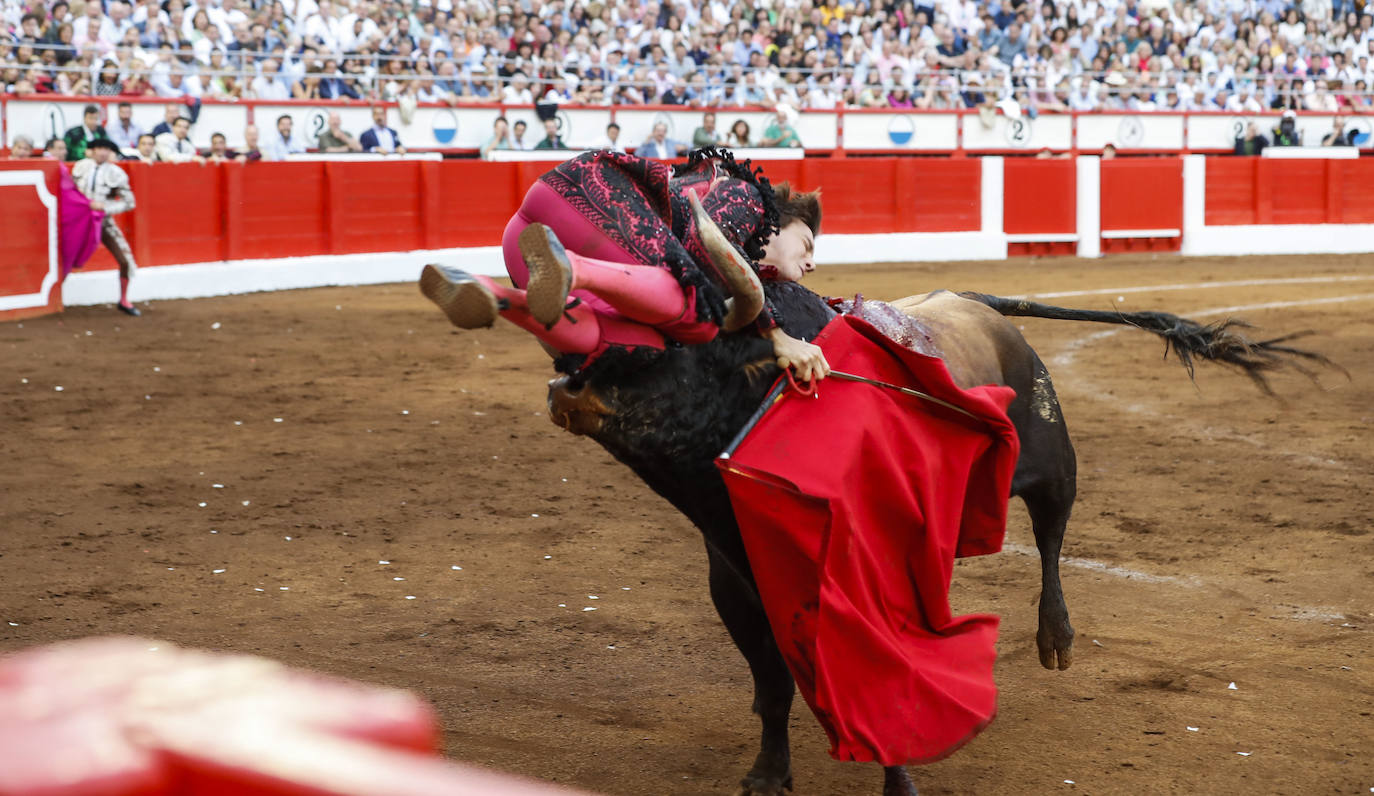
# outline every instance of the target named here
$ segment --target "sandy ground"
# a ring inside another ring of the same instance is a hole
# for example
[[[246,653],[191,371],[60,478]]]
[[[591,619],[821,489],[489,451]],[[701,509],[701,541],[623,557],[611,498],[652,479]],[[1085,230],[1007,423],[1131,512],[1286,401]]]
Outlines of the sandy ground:
[[[126,633],[267,656],[336,674],[420,691],[440,709],[451,757],[611,794],[729,794],[757,748],[748,672],[709,605],[699,534],[592,442],[560,432],[543,415],[548,359],[513,326],[459,334],[409,284],[155,303],[140,321],[97,307],[1,327],[3,434],[0,438],[0,651],[93,634]],[[943,287],[1007,294],[1102,290],[1054,300],[1077,307],[1163,308],[1197,316],[1225,307],[1273,332],[1314,329],[1306,344],[1340,361],[1353,377],[1277,378],[1277,401],[1232,372],[1204,367],[1195,384],[1143,333],[1065,322],[1025,321],[1025,333],[1051,366],[1079,454],[1081,494],[1066,538],[1064,582],[1079,645],[1070,671],[1042,671],[1034,649],[1038,571],[1023,510],[1013,505],[1007,552],[959,564],[953,598],[956,610],[1000,613],[1000,718],[952,759],[913,771],[923,793],[1369,793],[1374,787],[1374,458],[1374,264],[1369,257],[1191,259],[1147,257],[833,268],[811,280],[818,292],[888,298]],[[793,714],[797,794],[877,793],[879,769],[830,761],[823,734],[799,699]],[[1255,281],[1249,285],[1167,288],[1178,283]]]

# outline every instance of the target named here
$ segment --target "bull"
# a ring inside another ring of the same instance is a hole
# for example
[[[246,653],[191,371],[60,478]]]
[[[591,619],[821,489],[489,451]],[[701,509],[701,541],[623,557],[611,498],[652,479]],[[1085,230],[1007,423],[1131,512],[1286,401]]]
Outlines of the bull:
[[[762,722],[760,750],[737,791],[743,796],[775,796],[792,787],[788,719],[795,691],[794,681],[773,639],[724,483],[714,463],[755,413],[781,371],[775,366],[771,344],[753,334],[724,334],[709,344],[668,349],[649,368],[610,352],[590,372],[565,372],[549,383],[548,410],[554,424],[593,439],[698,527],[706,543],[711,598],[736,647],[747,660],[754,682],[753,710]],[[1253,343],[1238,331],[1240,322],[1205,325],[1160,312],[1119,313],[1075,310],[980,294],[939,291],[896,301],[887,306],[922,327],[960,387],[995,384],[1011,387],[1017,395],[1007,412],[1022,441],[1010,496],[1022,498],[1031,520],[1042,569],[1036,641],[1041,664],[1048,669],[1067,669],[1072,661],[1074,634],[1059,577],[1059,555],[1076,493],[1076,457],[1047,367],[1005,315],[1132,325],[1160,336],[1192,375],[1195,358],[1236,366],[1267,391],[1266,372],[1285,365],[1301,369],[1304,360],[1329,364],[1322,356],[1285,345],[1298,334]],[[835,315],[827,302],[798,283],[771,283],[764,286],[789,335],[812,340]],[[884,796],[917,793],[904,767],[884,768]]]

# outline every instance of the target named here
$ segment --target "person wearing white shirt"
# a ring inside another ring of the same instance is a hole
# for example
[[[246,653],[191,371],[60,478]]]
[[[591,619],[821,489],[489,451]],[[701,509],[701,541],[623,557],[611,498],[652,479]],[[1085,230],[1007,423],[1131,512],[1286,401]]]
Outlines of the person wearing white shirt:
[[[305,147],[293,134],[293,118],[286,113],[277,118],[277,134],[268,137],[268,141],[263,144],[261,149],[264,161],[282,161],[288,159],[289,155],[294,154],[305,153]]]
[[[374,124],[371,128],[363,132],[359,139],[364,152],[373,152],[405,154],[405,149],[399,139],[397,132],[386,125],[386,108],[378,105],[372,107],[371,113]]]
[[[203,88],[198,77],[187,73],[180,63],[174,63],[165,73],[159,74],[155,72],[151,82],[154,89],[158,96],[165,98],[200,97],[203,92]]]
[[[338,19],[333,16],[333,7],[329,0],[323,0],[319,4],[317,13],[306,20],[302,32],[302,38],[307,42],[317,40],[324,49],[331,52],[338,51],[342,32]]]
[[[688,148],[686,144],[674,140],[667,137],[667,125],[663,122],[657,122],[654,126],[650,137],[643,142],[637,149],[635,153],[638,157],[660,159],[674,158],[685,153]]]
[[[535,145],[526,138],[527,125],[525,121],[521,120],[517,120],[511,127],[511,134],[509,140],[509,149],[520,151],[531,151]]]
[[[87,15],[73,21],[73,44],[79,49],[89,43],[96,44],[103,51],[115,46],[118,41],[116,26],[109,18],[102,13],[100,2],[94,2],[87,5],[88,11]]]
[[[156,148],[159,159],[164,162],[179,163],[193,162],[204,163],[204,159],[198,154],[194,146],[189,140],[190,120],[180,116],[173,122],[171,132],[162,133],[156,137]]]
[[[530,105],[534,104],[533,94],[529,87],[528,77],[522,72],[516,71],[511,78],[511,83],[504,88],[502,94],[502,101],[508,104],[525,104]]]
[[[605,135],[603,137],[594,148],[625,154],[625,150],[619,139],[621,129],[619,125],[613,122],[607,126]]]
[[[132,105],[128,102],[120,102],[117,108],[117,118],[110,121],[106,128],[108,137],[120,148],[121,152],[134,150],[137,146],[138,140],[144,134],[144,129],[132,121]]]
[[[261,66],[261,74],[251,82],[251,88],[256,98],[268,100],[285,100],[291,97],[290,89],[279,77],[279,68],[277,62],[272,59],[266,59]]]

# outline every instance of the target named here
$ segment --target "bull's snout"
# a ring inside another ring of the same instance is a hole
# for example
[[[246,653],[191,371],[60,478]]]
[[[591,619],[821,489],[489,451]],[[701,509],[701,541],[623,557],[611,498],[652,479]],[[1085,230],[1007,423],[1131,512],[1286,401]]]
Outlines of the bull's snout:
[[[594,436],[601,430],[606,417],[614,414],[596,391],[564,375],[549,382],[548,409],[551,421],[555,424],[574,434]]]

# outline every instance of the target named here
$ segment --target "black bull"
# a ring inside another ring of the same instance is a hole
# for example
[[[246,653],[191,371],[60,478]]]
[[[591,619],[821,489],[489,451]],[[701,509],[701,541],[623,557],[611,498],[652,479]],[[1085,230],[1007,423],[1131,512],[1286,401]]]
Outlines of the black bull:
[[[608,352],[589,374],[559,377],[550,384],[549,408],[552,421],[572,432],[592,437],[701,529],[708,553],[710,593],[721,619],[751,668],[755,686],[753,709],[762,719],[761,749],[739,793],[772,796],[791,786],[788,722],[795,684],[773,640],[725,486],[713,462],[757,409],[778,373],[769,341],[745,332],[721,336],[706,345],[671,348],[647,368],[632,355],[619,362]],[[1076,493],[1076,459],[1048,372],[1035,352],[1003,314],[1128,324],[1159,334],[1191,372],[1194,357],[1236,365],[1265,389],[1264,372],[1300,358],[1324,362],[1320,356],[1281,345],[1293,336],[1253,343],[1232,331],[1233,323],[1206,326],[1164,313],[1117,313],[1072,310],[983,295],[939,292],[893,303],[929,329],[956,383],[963,387],[992,383],[1010,386],[1017,395],[1008,412],[1022,443],[1011,492],[1023,499],[1030,516],[1041,561],[1042,577],[1037,644],[1043,667],[1065,669],[1071,664],[1074,634],[1060,584],[1058,561],[1065,528]],[[768,284],[767,289],[789,335],[812,339],[834,315],[824,301],[797,283]],[[904,768],[885,768],[884,794],[915,794]]]

